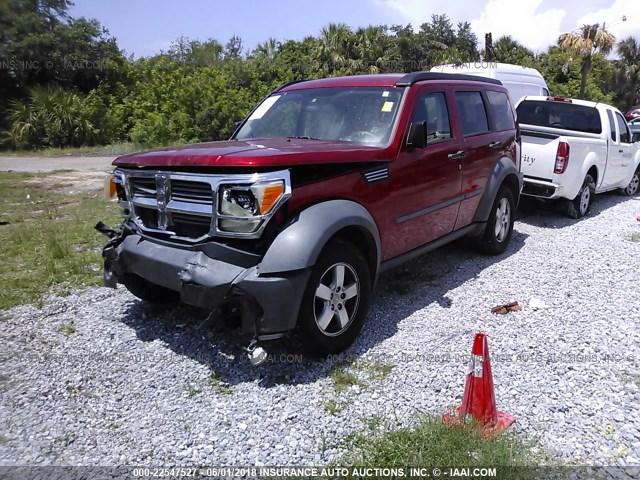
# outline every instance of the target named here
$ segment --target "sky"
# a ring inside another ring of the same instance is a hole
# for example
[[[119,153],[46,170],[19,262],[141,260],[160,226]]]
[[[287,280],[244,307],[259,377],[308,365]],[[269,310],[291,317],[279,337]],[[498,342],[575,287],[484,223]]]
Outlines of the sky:
[[[153,55],[169,48],[172,41],[182,36],[203,41],[213,37],[224,44],[234,35],[241,36],[246,51],[271,37],[281,40],[300,40],[308,35],[318,35],[322,27],[331,22],[344,23],[353,27],[382,24],[411,24],[416,27],[429,20],[432,14],[447,14],[454,22],[469,21],[483,48],[485,33],[492,32],[494,40],[503,35],[510,35],[535,52],[544,51],[561,33],[574,30],[584,23],[604,23],[619,40],[630,35],[640,39],[640,0],[450,0],[446,2],[423,0],[325,0],[313,2],[298,0],[243,0],[239,2],[215,0],[109,0],[76,0],[70,12],[73,17],[96,18],[116,37],[119,45],[128,56],[132,54],[137,57]]]

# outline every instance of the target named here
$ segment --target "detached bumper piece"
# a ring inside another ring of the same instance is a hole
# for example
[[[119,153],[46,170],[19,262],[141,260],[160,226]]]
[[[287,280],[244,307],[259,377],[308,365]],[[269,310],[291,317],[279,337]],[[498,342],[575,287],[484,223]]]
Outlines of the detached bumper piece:
[[[128,274],[135,274],[152,283],[177,292],[184,303],[209,310],[214,310],[228,301],[241,299],[243,307],[243,325],[248,314],[255,334],[260,339],[277,338],[295,327],[302,297],[310,272],[306,270],[263,276],[259,275],[259,265],[247,267],[234,264],[208,256],[205,252],[164,245],[146,239],[137,234],[111,239],[102,251],[105,262],[104,276],[105,286],[114,287]]]

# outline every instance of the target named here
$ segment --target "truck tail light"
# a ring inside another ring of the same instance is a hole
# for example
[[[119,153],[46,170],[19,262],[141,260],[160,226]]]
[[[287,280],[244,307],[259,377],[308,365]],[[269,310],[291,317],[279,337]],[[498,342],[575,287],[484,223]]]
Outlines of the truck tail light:
[[[553,97],[549,96],[546,100],[548,101],[552,101],[568,103],[572,103],[572,99],[568,98],[560,97]]]
[[[557,150],[554,170],[554,174],[563,174],[566,170],[568,165],[570,152],[570,147],[568,143],[564,142],[559,142]]]

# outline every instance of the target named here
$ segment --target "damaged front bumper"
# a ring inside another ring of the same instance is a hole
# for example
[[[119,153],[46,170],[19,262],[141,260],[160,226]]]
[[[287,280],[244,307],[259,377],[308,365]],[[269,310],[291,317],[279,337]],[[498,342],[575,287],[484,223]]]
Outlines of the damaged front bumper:
[[[308,269],[260,276],[260,257],[246,252],[213,242],[191,246],[178,246],[132,233],[123,233],[108,241],[103,251],[105,286],[115,288],[127,274],[134,274],[154,284],[179,292],[181,300],[187,304],[213,311],[228,301],[239,300],[243,307],[243,329],[252,329],[251,333],[260,340],[278,338],[295,327],[302,298],[310,273]]]

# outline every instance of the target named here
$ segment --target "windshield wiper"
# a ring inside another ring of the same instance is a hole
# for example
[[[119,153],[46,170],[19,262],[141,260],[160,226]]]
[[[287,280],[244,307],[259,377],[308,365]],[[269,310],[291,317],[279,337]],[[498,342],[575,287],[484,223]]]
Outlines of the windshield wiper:
[[[314,137],[306,136],[289,136],[285,138],[292,139],[298,139],[315,140],[322,140],[322,139]]]

